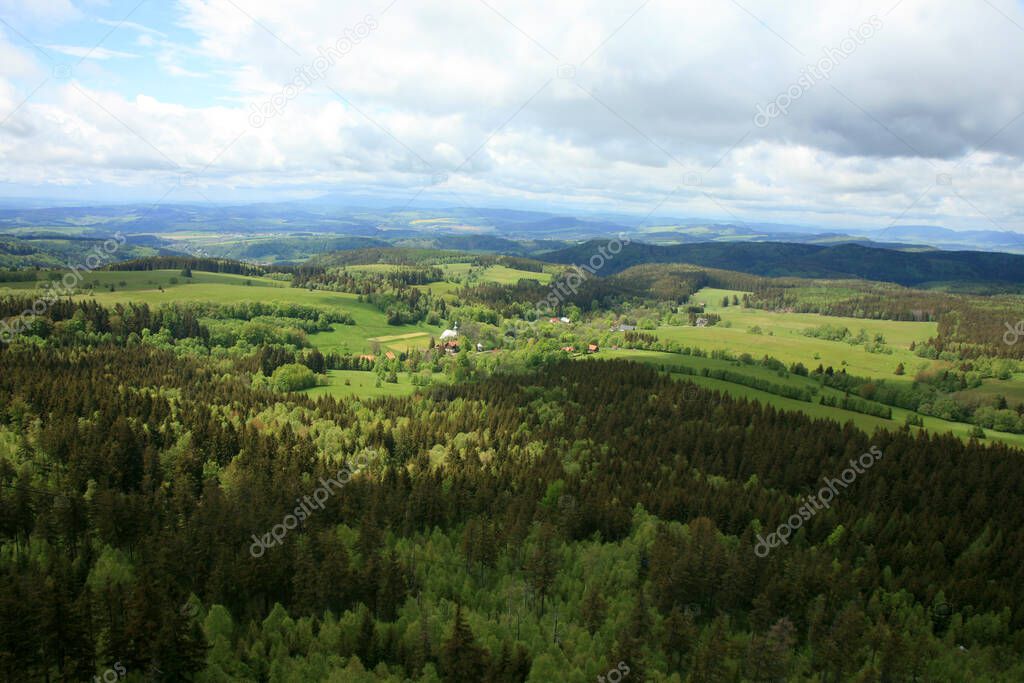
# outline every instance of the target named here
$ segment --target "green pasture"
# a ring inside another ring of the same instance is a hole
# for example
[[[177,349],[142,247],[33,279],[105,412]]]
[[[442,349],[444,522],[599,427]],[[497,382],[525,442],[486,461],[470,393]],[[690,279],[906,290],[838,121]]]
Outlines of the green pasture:
[[[553,275],[548,272],[535,272],[511,268],[503,265],[495,265],[484,267],[475,266],[470,263],[449,263],[441,266],[447,278],[465,278],[472,273],[477,282],[491,282],[499,284],[515,284],[521,279],[533,279],[543,284],[549,283]]]
[[[421,387],[412,384],[410,377],[407,373],[398,373],[398,384],[380,381],[380,386],[377,386],[378,375],[370,371],[342,370],[332,370],[327,372],[327,384],[309,389],[302,393],[314,398],[322,396],[332,396],[336,398],[363,398],[368,399],[382,397],[393,397],[410,395]],[[433,381],[437,382],[446,380],[445,375],[438,373],[432,376]]]
[[[227,296],[237,300],[260,300],[264,293],[254,294],[241,288],[258,287],[287,287],[287,284],[264,278],[194,271],[191,278],[184,278],[178,270],[128,271],[79,271],[81,275],[75,294],[88,296],[95,294],[97,299],[105,304],[130,301],[157,303],[182,299],[183,291],[172,292],[173,289],[188,288],[188,300],[212,300],[226,297],[218,286],[239,290],[238,294],[243,296]],[[58,270],[40,274],[37,282],[0,282],[0,294],[6,293],[25,294],[25,290],[33,290],[49,282],[51,272],[57,282],[70,271]],[[108,291],[112,285],[116,291]],[[19,290],[12,293],[3,290]]]
[[[1009,380],[987,379],[981,386],[956,393],[957,398],[963,399],[973,397],[985,400],[993,399],[997,396],[1002,395],[1011,407],[1020,403],[1024,403],[1024,374],[1018,374]]]
[[[426,348],[431,335],[438,337],[443,328],[424,325],[388,325],[385,314],[371,304],[359,302],[356,294],[294,288],[285,283],[265,278],[193,271],[193,278],[185,278],[176,270],[114,272],[98,271],[86,274],[86,281],[99,280],[100,286],[93,291],[81,290],[77,298],[92,298],[104,306],[134,302],[157,306],[171,303],[208,302],[218,304],[233,304],[249,302],[304,304],[328,311],[349,313],[356,322],[355,326],[335,324],[332,331],[310,335],[310,341],[323,352],[354,353],[371,353],[375,345],[370,339],[381,338],[380,349],[398,352],[411,348]],[[0,283],[0,295],[14,293],[25,294],[34,290],[38,283]],[[414,335],[418,335],[395,339],[395,335]],[[115,291],[108,291],[107,285],[114,285]]]
[[[934,362],[919,357],[909,350],[911,342],[923,342],[937,333],[937,324],[932,322],[907,322],[838,317],[798,313],[779,313],[737,306],[721,307],[723,296],[742,298],[744,292],[707,288],[695,293],[690,301],[706,303],[706,311],[720,315],[723,323],[703,328],[691,326],[660,326],[652,332],[660,339],[709,350],[721,349],[737,355],[747,353],[757,358],[770,355],[788,364],[801,362],[811,370],[821,364],[839,369],[843,367],[851,374],[892,379],[898,364],[903,363],[906,373],[911,376],[917,371],[933,366]],[[846,327],[855,335],[863,328],[870,337],[881,333],[892,353],[869,353],[863,346],[805,336],[802,332],[826,324]],[[760,328],[761,334],[751,333],[751,328]]]

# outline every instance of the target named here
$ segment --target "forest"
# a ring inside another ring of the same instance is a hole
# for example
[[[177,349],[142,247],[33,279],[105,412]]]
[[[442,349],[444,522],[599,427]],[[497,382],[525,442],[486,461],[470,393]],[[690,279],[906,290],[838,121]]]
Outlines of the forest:
[[[365,253],[275,270],[202,258],[123,264],[110,272],[176,280],[155,304],[113,301],[150,281],[131,281],[125,290],[57,300],[0,349],[0,669],[3,680],[310,681],[584,682],[597,678],[674,683],[722,681],[1014,681],[1024,679],[1024,531],[1022,451],[997,440],[964,438],[893,418],[893,409],[939,412],[952,395],[1018,372],[1014,359],[942,349],[957,362],[944,371],[882,379],[815,362],[810,349],[829,348],[875,360],[897,343],[872,327],[825,315],[787,337],[809,347],[802,363],[665,339],[711,318],[726,336],[751,315],[758,323],[734,337],[757,347],[782,334],[754,303],[759,292],[808,285],[691,266],[643,266],[586,282],[552,322],[528,310],[547,268],[525,260],[469,260],[418,252],[367,265]],[[448,354],[424,331],[420,350],[386,346],[366,355],[320,348],[322,335],[358,334],[370,314],[382,328],[413,329],[397,310],[459,327],[460,350]],[[377,386],[415,378],[409,395],[306,394],[335,370],[377,377]],[[883,454],[822,508],[809,508],[810,498],[868,451]],[[660,350],[683,361],[670,367],[604,353],[607,347]],[[34,300],[14,288],[0,298],[0,318],[16,319]],[[1003,401],[957,416],[990,421],[1021,413]],[[786,409],[705,383],[791,399],[807,410]],[[889,426],[870,431],[813,411],[876,417]],[[798,528],[764,557],[758,541],[786,523]],[[186,283],[205,271],[237,277],[235,286]],[[585,361],[560,349],[567,343],[596,349]],[[320,305],[321,296],[338,291],[350,305]],[[268,290],[290,293],[292,301],[265,297]],[[953,335],[939,320],[936,339]]]

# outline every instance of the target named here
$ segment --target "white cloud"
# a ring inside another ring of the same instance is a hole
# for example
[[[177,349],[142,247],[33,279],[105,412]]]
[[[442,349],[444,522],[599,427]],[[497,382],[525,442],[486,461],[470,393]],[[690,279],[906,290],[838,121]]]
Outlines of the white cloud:
[[[144,35],[166,37],[165,33],[139,23],[127,20],[113,20],[102,18],[98,18],[94,20],[99,24],[119,29],[121,28],[133,30]]]
[[[127,24],[157,50],[146,56],[169,77],[219,85],[205,102],[169,106],[158,81],[147,85],[146,97],[123,98],[99,80],[79,83],[109,114],[64,83],[26,104],[0,132],[0,177],[15,183],[21,174],[62,182],[123,183],[158,194],[175,173],[154,147],[192,173],[217,160],[202,176],[208,191],[249,186],[291,192],[334,188],[345,183],[416,190],[442,171],[459,195],[587,204],[645,213],[678,187],[663,208],[664,213],[850,225],[885,225],[894,220],[1024,230],[1023,147],[1024,82],[1016,75],[1024,56],[1021,30],[987,5],[949,0],[905,0],[894,9],[891,0],[837,3],[745,1],[754,18],[731,2],[649,2],[638,11],[640,0],[523,2],[460,0],[445,3],[417,0],[367,3],[238,1],[178,0],[175,43],[165,39],[173,27]],[[793,103],[788,112],[763,128],[754,125],[756,110],[796,84],[803,68],[821,59],[874,14],[882,25]],[[320,50],[336,44],[349,30],[352,48],[292,98],[281,96],[300,68],[313,66]],[[13,105],[28,86],[0,66],[0,105]],[[261,128],[248,128],[250,113],[275,97],[284,104]],[[39,55],[0,40],[0,50],[48,72]],[[101,46],[91,56],[110,61],[135,55]],[[76,57],[86,49],[57,43],[52,48]],[[1024,26],[1020,6],[999,6]],[[952,174],[953,185],[938,185],[938,173]],[[181,27],[193,32],[192,43],[179,38]]]
[[[45,45],[46,49],[51,50],[74,57],[101,60],[106,60],[118,58],[136,58],[138,55],[121,51],[113,50],[99,46],[95,47],[91,47],[67,45]]]

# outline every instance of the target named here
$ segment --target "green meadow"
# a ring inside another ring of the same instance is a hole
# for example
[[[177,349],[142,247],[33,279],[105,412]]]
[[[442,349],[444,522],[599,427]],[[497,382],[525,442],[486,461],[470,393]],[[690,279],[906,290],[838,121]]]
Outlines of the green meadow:
[[[443,329],[426,325],[388,325],[385,314],[371,304],[359,302],[355,294],[293,288],[287,283],[266,278],[193,271],[193,278],[185,278],[176,270],[150,271],[98,271],[87,274],[85,282],[99,282],[95,290],[79,290],[78,298],[92,298],[104,306],[137,302],[156,306],[169,303],[204,302],[227,304],[250,302],[277,303],[297,303],[317,307],[325,310],[347,312],[356,321],[355,325],[334,325],[332,331],[309,335],[310,342],[323,352],[354,353],[370,353],[379,345],[382,350],[400,351],[409,348],[427,348],[431,335],[438,336]],[[0,295],[7,293],[25,294],[34,289],[38,283],[0,283]]]
[[[332,396],[336,398],[346,398],[367,399],[410,395],[420,388],[412,383],[408,373],[397,373],[398,383],[378,382],[378,377],[376,373],[369,371],[343,370],[330,370],[327,374],[327,383],[304,391],[305,395],[315,398],[323,396]],[[438,373],[431,376],[433,382],[445,381],[446,375]]]
[[[737,355],[747,353],[757,358],[770,355],[788,364],[801,362],[811,370],[819,364],[841,368],[854,375],[892,379],[898,364],[903,363],[907,376],[937,364],[919,357],[909,350],[910,343],[924,341],[936,334],[938,324],[931,322],[906,322],[825,316],[800,313],[779,313],[738,306],[721,307],[722,298],[736,296],[741,299],[744,293],[739,291],[706,288],[693,295],[691,302],[706,302],[706,311],[720,315],[723,321],[714,326],[702,328],[691,326],[660,326],[652,332],[660,339],[709,350],[721,349]],[[891,353],[870,353],[862,346],[806,336],[803,332],[826,324],[846,327],[855,335],[863,328],[870,338],[880,333]]]
[[[543,284],[549,283],[553,275],[549,272],[536,272],[516,269],[501,265],[495,265],[482,267],[467,263],[452,263],[440,265],[447,278],[460,278],[465,279],[469,277],[479,282],[492,282],[500,284],[514,284],[521,279],[534,279]]]

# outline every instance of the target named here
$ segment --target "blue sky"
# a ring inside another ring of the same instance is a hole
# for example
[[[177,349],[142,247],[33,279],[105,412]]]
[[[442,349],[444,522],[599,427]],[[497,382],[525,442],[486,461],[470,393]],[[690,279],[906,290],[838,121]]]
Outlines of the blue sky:
[[[227,201],[302,198],[328,193],[386,195],[415,208],[417,202],[580,208],[636,214],[655,222],[660,215],[703,216],[719,220],[788,222],[835,227],[882,227],[900,223],[1024,231],[1024,84],[1017,73],[1024,60],[1024,12],[1019,2],[932,0],[778,3],[767,0],[709,3],[696,0],[521,2],[489,0],[346,2],[243,0],[38,0],[32,3],[0,1],[0,196],[69,198],[96,201]]]
[[[3,27],[9,40],[20,47],[38,46],[37,55],[55,66],[69,67],[73,76],[84,84],[117,92],[127,99],[143,92],[165,101],[194,107],[207,105],[226,95],[216,78],[214,62],[192,49],[196,35],[176,22],[181,10],[174,3],[113,0],[109,3],[93,5],[82,4],[79,11],[68,11],[62,15],[26,13],[22,12],[4,16],[10,25]],[[35,85],[31,78],[21,77],[18,84],[29,89]],[[182,71],[176,77],[168,67],[169,63]],[[199,77],[189,77],[189,72]]]

